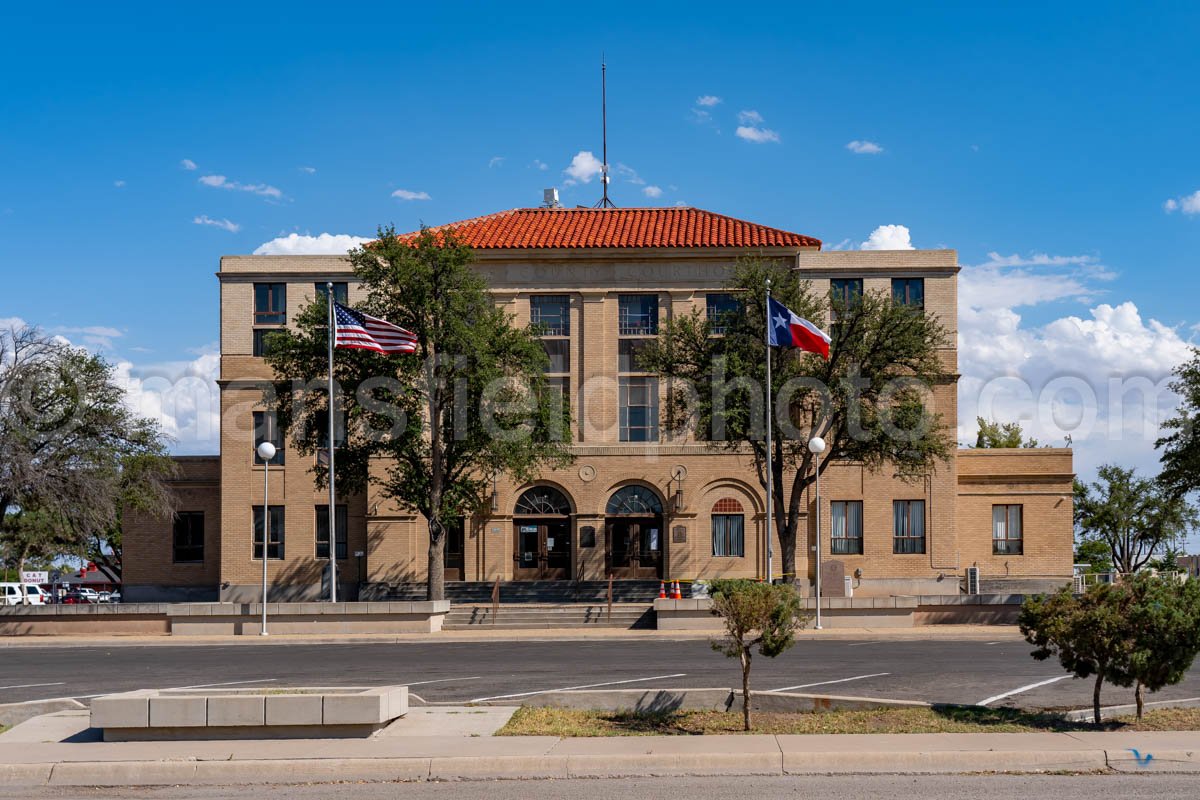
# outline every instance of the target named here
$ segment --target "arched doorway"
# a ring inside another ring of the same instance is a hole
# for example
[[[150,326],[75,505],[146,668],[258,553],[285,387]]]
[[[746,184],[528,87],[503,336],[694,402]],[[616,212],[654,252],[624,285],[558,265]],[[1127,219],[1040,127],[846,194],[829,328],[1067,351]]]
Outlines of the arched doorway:
[[[646,487],[631,485],[617,490],[610,498],[606,507],[606,565],[609,573],[617,578],[636,579],[661,579],[663,575],[663,549],[664,537],[662,503],[657,494]]]
[[[555,487],[537,485],[521,494],[515,506],[513,516],[514,527],[513,580],[565,580],[569,578],[571,567],[571,506],[565,495]]]

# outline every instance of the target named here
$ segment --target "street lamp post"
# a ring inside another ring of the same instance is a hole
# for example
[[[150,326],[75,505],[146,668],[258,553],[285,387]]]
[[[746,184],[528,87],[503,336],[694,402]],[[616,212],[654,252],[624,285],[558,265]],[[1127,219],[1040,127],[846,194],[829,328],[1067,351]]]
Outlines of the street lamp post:
[[[277,451],[275,447],[270,441],[264,441],[257,447],[257,454],[263,462],[264,472],[263,533],[261,554],[262,566],[261,608],[261,626],[260,635],[264,636],[268,635],[267,626],[267,603],[268,581],[267,556],[270,533],[269,478],[269,465]]]
[[[808,448],[814,456],[815,486],[816,540],[815,582],[816,606],[815,629],[822,629],[821,618],[821,522],[820,515],[821,511],[820,492],[820,456],[826,448],[826,442],[820,437],[812,437],[808,443]]]

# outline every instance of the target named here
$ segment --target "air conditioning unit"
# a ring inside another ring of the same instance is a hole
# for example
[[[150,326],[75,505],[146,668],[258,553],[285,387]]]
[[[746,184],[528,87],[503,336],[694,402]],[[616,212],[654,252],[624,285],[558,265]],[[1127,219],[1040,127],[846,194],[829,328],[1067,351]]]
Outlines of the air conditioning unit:
[[[966,570],[966,593],[972,595],[980,594],[980,572],[978,567],[968,567]]]

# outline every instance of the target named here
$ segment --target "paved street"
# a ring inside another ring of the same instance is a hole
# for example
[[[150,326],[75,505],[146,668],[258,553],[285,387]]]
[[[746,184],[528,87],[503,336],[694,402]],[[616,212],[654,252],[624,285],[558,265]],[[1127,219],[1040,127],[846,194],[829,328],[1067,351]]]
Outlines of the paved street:
[[[1128,800],[1188,798],[1196,797],[1195,775],[1164,775],[1032,776],[879,776],[726,777],[532,781],[497,781],[397,784],[393,783],[223,787],[167,787],[146,789],[0,788],[0,800],[42,798],[143,798],[151,800],[319,800],[330,798],[352,798],[356,800],[390,800],[401,795],[408,800],[526,800],[567,797],[577,800],[605,800],[609,798],[719,800],[732,797],[779,798],[813,798],[817,800],[855,800],[866,797],[887,797],[891,800],[959,800],[982,797],[992,800],[1027,800],[1031,797],[1053,797],[1057,800],[1091,800],[1100,796]]]
[[[250,685],[277,686],[410,684],[414,693],[429,702],[460,702],[503,697],[518,701],[527,694],[569,688],[733,687],[740,682],[737,664],[712,651],[705,640],[645,640],[428,642],[365,644],[170,645],[94,647],[0,647],[0,703],[59,697],[81,697],[131,689]],[[755,659],[753,678],[754,688],[958,703],[1081,708],[1090,706],[1090,683],[1067,678],[1056,662],[1033,661],[1026,644],[1010,638],[1002,641],[804,641],[778,659]],[[1151,696],[1151,701],[1200,697],[1200,670],[1194,670],[1183,683]],[[1105,687],[1105,704],[1132,702],[1132,690]]]

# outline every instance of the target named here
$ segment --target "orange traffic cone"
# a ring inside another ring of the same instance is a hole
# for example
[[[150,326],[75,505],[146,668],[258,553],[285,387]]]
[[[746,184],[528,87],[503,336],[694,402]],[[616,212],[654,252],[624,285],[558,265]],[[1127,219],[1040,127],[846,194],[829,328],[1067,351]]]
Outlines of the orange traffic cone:
[[[672,590],[672,598],[677,600],[682,599],[682,596],[679,582],[674,580]]]
[[[665,582],[660,581],[660,588],[659,599],[667,599],[667,595],[665,589]]]

